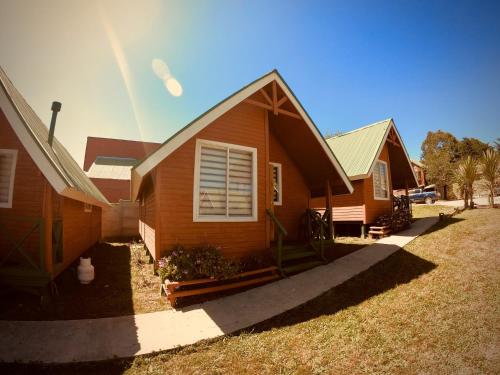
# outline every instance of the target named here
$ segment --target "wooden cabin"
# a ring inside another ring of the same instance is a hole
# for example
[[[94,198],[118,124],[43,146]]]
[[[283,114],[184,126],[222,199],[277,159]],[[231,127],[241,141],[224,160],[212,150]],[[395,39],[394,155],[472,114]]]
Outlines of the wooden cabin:
[[[54,136],[50,142],[47,128],[17,90],[0,67],[0,267],[0,284],[28,288],[45,286],[80,256],[86,250],[100,239],[101,217],[101,209],[108,205],[107,200],[87,177],[69,153]],[[54,103],[53,109],[57,113],[60,103]],[[52,123],[54,126],[56,117],[54,113]]]
[[[269,250],[282,235],[285,241],[300,241],[301,222],[314,197],[324,196],[328,190],[332,196],[351,193],[352,186],[336,158],[307,113],[277,71],[272,71],[233,94],[193,121],[168,140],[158,149],[132,170],[132,198],[140,201],[140,234],[152,256],[157,259],[175,244],[190,246],[209,244],[220,247],[227,257],[240,258]]]
[[[424,165],[420,162],[415,160],[411,160],[412,166],[415,174],[417,178],[418,186],[423,188],[426,184],[425,173]]]
[[[417,187],[417,182],[411,162],[405,147],[393,120],[388,119],[327,139],[327,142],[349,177],[354,189],[352,194],[332,197],[333,224],[359,224],[361,228],[361,235],[365,235],[366,225],[374,223],[378,217],[391,213],[393,209],[393,190]],[[312,207],[323,210],[326,206],[326,197],[313,199]]]
[[[129,140],[94,137],[87,137],[83,169],[91,180],[107,199],[110,203],[117,203],[121,200],[130,200],[130,169],[160,146],[160,143],[145,142]]]

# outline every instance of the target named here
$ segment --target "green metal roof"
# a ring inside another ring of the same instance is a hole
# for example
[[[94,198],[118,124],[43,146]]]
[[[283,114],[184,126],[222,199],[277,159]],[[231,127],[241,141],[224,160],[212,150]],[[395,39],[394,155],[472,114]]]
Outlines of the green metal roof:
[[[21,94],[15,87],[0,66],[0,87],[4,89],[22,122],[40,149],[55,169],[65,182],[68,187],[84,193],[109,206],[109,203],[99,190],[86,175],[62,144],[54,137],[52,147],[48,142],[48,129],[34,111]]]
[[[333,137],[327,139],[327,142],[346,173],[351,178],[368,174],[373,163],[385,138],[386,133],[392,122],[392,119],[388,119]]]

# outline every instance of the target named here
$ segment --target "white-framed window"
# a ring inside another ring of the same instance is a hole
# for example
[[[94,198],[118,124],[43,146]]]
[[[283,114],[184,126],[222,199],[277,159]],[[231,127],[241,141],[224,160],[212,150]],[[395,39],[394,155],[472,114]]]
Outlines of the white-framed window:
[[[91,213],[92,211],[92,206],[93,208],[92,204],[86,203],[84,203],[84,212],[87,213]]]
[[[257,152],[255,148],[219,142],[197,139],[195,157],[193,208],[193,218],[195,222],[257,221]]]
[[[280,163],[270,162],[270,164],[272,167],[272,172],[273,196],[273,204],[279,206],[283,205],[282,204],[282,166]]]
[[[12,208],[12,204],[14,187],[15,172],[16,168],[18,151],[14,149],[0,149],[0,207],[5,208]]]
[[[373,180],[374,200],[390,200],[389,184],[387,164],[386,162],[381,160],[377,160],[373,172]]]

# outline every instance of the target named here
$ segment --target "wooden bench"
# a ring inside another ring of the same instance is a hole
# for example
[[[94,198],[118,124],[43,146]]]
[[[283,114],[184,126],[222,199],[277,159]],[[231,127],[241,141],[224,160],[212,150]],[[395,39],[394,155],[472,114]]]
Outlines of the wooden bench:
[[[276,266],[269,267],[241,273],[226,279],[216,279],[210,278],[187,281],[181,281],[177,282],[166,280],[162,285],[161,293],[166,296],[171,305],[175,307],[178,298],[192,296],[208,294],[242,288],[254,285],[261,284],[278,279],[281,277]]]
[[[391,227],[389,226],[371,226],[369,232],[369,236],[370,238],[377,237],[382,238],[388,236],[391,232]]]

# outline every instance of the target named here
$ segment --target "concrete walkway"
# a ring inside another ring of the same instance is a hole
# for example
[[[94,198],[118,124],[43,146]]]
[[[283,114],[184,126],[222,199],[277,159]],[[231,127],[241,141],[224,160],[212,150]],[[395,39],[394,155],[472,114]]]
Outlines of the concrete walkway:
[[[188,308],[136,315],[110,318],[62,321],[0,321],[0,361],[9,362],[31,362],[60,363],[105,360],[120,357],[128,357],[160,351],[195,343],[200,340],[212,338],[233,332],[248,327],[284,312],[310,300],[366,270],[395,252],[436,223],[437,218],[425,218],[414,223],[410,229],[380,240],[373,244],[323,266],[256,288],[234,295],[192,306]]]
[[[437,205],[443,205],[447,206],[463,208],[464,207],[464,203],[463,199],[461,200],[439,200],[434,203]],[[489,204],[488,199],[487,197],[481,197],[479,198],[474,198],[473,200],[475,204],[482,205],[487,205]],[[496,196],[498,197],[494,197],[494,203],[496,204],[500,204],[500,196]]]

